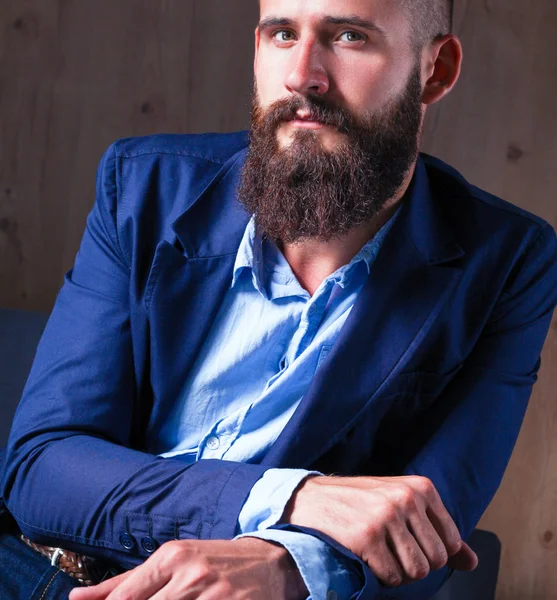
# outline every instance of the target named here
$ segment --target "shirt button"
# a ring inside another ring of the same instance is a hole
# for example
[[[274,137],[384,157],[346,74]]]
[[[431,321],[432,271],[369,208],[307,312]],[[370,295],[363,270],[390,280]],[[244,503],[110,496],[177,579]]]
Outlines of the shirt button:
[[[208,438],[206,443],[207,447],[211,450],[215,450],[219,448],[220,444],[220,442],[219,438],[215,436],[212,436]]]
[[[142,538],[141,543],[142,548],[148,553],[150,554],[154,552],[157,548],[157,544],[153,537],[150,536],[146,536]]]
[[[327,593],[327,600],[338,600],[338,596],[337,592],[333,590],[329,590]]]
[[[121,544],[123,548],[129,551],[130,550],[134,548],[135,544],[135,540],[131,534],[125,532],[121,534],[119,539]]]

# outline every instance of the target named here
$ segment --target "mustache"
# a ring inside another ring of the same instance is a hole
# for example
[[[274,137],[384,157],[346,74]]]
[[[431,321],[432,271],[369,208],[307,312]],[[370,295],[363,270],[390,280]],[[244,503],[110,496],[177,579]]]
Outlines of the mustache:
[[[336,106],[329,101],[317,97],[309,96],[305,98],[296,97],[281,99],[276,101],[262,114],[255,114],[256,121],[260,122],[268,131],[274,131],[285,122],[298,119],[298,111],[303,110],[308,114],[307,119],[321,123],[335,128],[342,133],[348,133],[357,126],[356,120],[346,109]]]

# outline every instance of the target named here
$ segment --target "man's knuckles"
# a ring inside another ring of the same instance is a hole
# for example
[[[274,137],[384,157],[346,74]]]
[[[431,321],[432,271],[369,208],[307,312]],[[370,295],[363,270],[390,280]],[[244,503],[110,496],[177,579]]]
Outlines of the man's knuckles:
[[[363,547],[371,545],[372,547],[379,543],[383,543],[386,533],[384,522],[377,520],[372,520],[357,527],[352,528],[350,532],[350,537],[354,546]]]
[[[463,543],[457,530],[455,532],[450,534],[448,538],[445,542],[445,546],[449,558],[457,554],[461,551]]]
[[[376,574],[377,578],[384,584],[390,587],[396,587],[400,586],[403,582],[403,576],[396,572],[391,571],[387,571],[385,574],[381,575]]]
[[[396,587],[400,585],[404,582],[404,574],[399,564],[384,545],[383,548],[369,549],[363,555],[363,559],[377,578],[385,585],[391,587]]]
[[[437,491],[432,481],[428,477],[414,475],[409,477],[408,478],[410,486],[417,492],[429,500],[433,497],[437,497]]]
[[[168,576],[174,572],[179,568],[187,564],[187,578],[190,585],[206,581],[213,581],[217,579],[218,575],[208,560],[204,557],[198,554],[183,541],[172,541],[164,544],[157,552],[157,563],[156,567],[161,577]]]
[[[157,557],[161,565],[167,565],[171,567],[177,564],[180,564],[192,557],[193,553],[184,541],[175,540],[177,541],[170,541],[163,544],[152,557]]]
[[[432,570],[438,570],[442,568],[447,564],[448,560],[448,553],[443,545],[439,545],[435,552],[429,559],[429,563]]]
[[[417,510],[420,504],[420,497],[418,492],[410,486],[406,485],[401,485],[393,489],[389,495],[391,503],[406,516]]]
[[[415,561],[410,564],[405,570],[407,577],[413,581],[417,581],[423,579],[429,575],[430,571],[430,567],[428,563],[423,561]]]
[[[189,561],[187,564],[187,578],[190,586],[201,583],[213,583],[219,578],[219,574],[215,570],[208,561],[202,558],[197,558]]]

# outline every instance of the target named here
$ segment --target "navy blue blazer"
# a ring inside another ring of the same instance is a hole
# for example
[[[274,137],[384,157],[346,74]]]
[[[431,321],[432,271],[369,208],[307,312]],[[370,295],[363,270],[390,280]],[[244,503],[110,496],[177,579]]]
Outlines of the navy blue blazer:
[[[260,465],[206,459],[191,465],[155,456],[149,443],[152,425],[170,413],[231,280],[235,256],[249,216],[237,201],[236,189],[248,145],[246,133],[202,136],[166,135],[118,141],[107,150],[97,173],[97,197],[73,268],[67,275],[39,347],[11,432],[2,488],[6,504],[24,533],[36,542],[58,545],[107,558],[127,568],[144,560],[156,545],[176,538],[229,539],[235,535],[238,515],[250,489],[269,467],[299,467],[349,475],[419,474],[432,480],[464,538],[470,534],[497,489],[513,449],[540,363],[540,355],[557,299],[557,248],[555,232],[544,220],[474,187],[443,162],[422,154],[402,207],[339,338],[294,415]],[[421,598],[433,593],[448,575],[447,567],[421,581],[396,589],[383,588],[365,567],[366,585],[359,598]]]

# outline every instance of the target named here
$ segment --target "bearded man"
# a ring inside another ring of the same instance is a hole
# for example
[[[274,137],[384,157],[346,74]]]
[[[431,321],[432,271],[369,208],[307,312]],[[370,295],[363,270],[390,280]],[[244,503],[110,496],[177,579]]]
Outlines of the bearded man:
[[[137,599],[428,598],[441,586],[454,569],[474,570],[478,558],[465,542],[499,485],[521,425],[557,297],[557,249],[555,231],[541,219],[472,186],[451,167],[418,151],[425,108],[448,94],[458,80],[463,48],[450,29],[450,0],[261,0],[261,19],[256,30],[255,89],[251,135],[161,136],[119,141],[106,152],[98,172],[97,196],[74,267],[68,274],[40,345],[10,436],[2,491],[15,525],[1,536],[2,597],[59,597],[72,588],[70,600]],[[63,571],[73,570],[89,585],[81,587]]]

